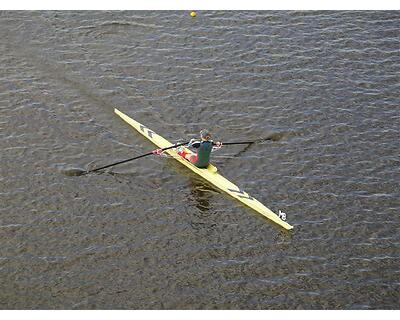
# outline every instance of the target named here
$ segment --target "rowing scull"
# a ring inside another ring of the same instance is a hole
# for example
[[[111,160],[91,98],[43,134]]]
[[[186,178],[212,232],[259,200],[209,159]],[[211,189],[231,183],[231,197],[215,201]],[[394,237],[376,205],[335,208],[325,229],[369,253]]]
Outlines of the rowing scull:
[[[231,196],[279,225],[288,231],[293,228],[290,224],[280,219],[276,214],[266,207],[260,202],[241,189],[218,173],[216,167],[211,164],[206,169],[200,169],[185,159],[178,155],[175,149],[170,149],[165,152],[175,159],[219,189],[225,192]],[[122,112],[115,108],[115,113],[158,147],[163,148],[173,146],[173,144],[147,127],[136,121]],[[192,151],[188,150],[186,151],[190,152]]]

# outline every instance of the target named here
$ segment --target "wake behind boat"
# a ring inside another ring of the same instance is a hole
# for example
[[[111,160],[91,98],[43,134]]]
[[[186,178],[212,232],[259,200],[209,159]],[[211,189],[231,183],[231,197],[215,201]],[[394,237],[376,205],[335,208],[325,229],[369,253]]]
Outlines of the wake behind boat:
[[[197,167],[190,162],[179,155],[175,149],[173,144],[147,127],[136,121],[122,112],[115,108],[115,113],[158,147],[163,149],[168,148],[165,152],[197,174],[219,189],[225,192],[231,196],[274,222],[288,231],[294,227],[282,220],[273,212],[257,200],[228,180],[219,174],[216,167],[211,164],[209,164],[207,168],[202,169]],[[192,153],[189,149],[185,148],[186,153]]]

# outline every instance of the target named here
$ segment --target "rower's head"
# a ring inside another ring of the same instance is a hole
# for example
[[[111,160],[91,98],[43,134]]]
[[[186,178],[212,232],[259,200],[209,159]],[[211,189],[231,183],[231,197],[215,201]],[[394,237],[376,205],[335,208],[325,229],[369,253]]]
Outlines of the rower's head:
[[[202,129],[200,132],[200,136],[203,141],[207,141],[211,140],[211,133],[206,129]]]

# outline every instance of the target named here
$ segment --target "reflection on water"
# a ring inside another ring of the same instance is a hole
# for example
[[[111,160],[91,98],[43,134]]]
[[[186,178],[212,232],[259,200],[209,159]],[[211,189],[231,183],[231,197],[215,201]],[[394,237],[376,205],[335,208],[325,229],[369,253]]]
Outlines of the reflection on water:
[[[196,206],[201,212],[205,213],[210,210],[210,200],[211,202],[213,196],[216,192],[219,193],[221,192],[214,188],[209,184],[200,181],[200,180],[194,178],[190,178],[192,179],[189,179],[189,185],[190,193],[192,196],[191,198],[195,200],[196,204]]]

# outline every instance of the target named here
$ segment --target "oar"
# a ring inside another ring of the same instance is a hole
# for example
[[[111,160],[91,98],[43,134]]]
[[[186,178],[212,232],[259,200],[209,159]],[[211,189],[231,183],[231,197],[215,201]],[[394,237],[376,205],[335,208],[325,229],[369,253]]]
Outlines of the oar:
[[[272,138],[270,137],[266,137],[268,138],[264,138],[252,141],[233,142],[222,143],[223,147],[225,145],[234,145],[247,144],[251,144],[264,141],[268,140],[272,140]]]
[[[258,141],[245,141],[241,142],[232,142],[222,143],[223,146],[228,145],[232,145],[247,144],[251,144],[256,142]]]
[[[98,171],[106,168],[124,163],[135,160],[141,158],[151,155],[153,155],[153,151],[150,152],[145,154],[144,154],[131,158],[124,160],[123,160],[107,165],[91,170],[82,172],[82,175]],[[163,151],[178,147],[184,145],[188,144],[188,142],[184,142],[182,143],[176,144],[172,146],[160,149]]]
[[[74,169],[74,175],[84,175],[104,169],[117,165],[121,164],[141,158],[151,155],[153,155],[153,151],[152,151],[145,154],[140,155],[135,157],[123,160],[113,163],[97,168],[90,170],[77,172],[78,169]],[[233,142],[231,142],[224,143],[221,145],[232,145],[247,144],[251,144],[256,142],[260,140],[258,140],[254,141]],[[169,147],[163,148],[160,150],[164,151],[181,146],[186,145],[190,142],[183,142]]]

